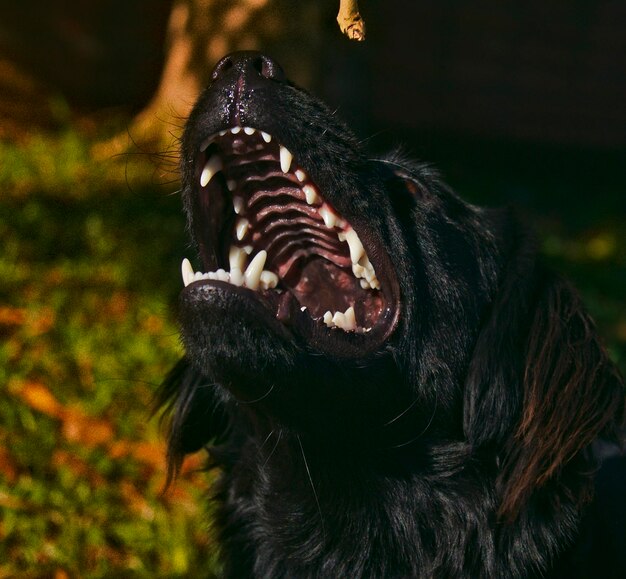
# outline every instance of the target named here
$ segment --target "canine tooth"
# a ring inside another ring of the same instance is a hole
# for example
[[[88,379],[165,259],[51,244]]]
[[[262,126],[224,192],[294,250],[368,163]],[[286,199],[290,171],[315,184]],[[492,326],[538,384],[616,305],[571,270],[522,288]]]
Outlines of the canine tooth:
[[[236,214],[240,214],[243,213],[245,204],[243,198],[239,196],[234,196],[233,199],[233,204],[234,210]]]
[[[332,229],[337,222],[337,215],[332,211],[328,205],[325,204],[320,207],[318,211],[324,222],[327,228]]]
[[[260,285],[262,289],[272,289],[276,287],[278,283],[278,276],[274,273],[268,270],[262,270],[260,277]]]
[[[295,174],[297,178],[300,182],[303,182],[306,178],[306,174],[300,169],[299,169],[295,171]]]
[[[231,270],[236,269],[243,271],[247,261],[247,255],[245,251],[241,248],[235,245],[231,245],[229,252],[229,264]]]
[[[344,317],[345,321],[344,329],[349,330],[353,330],[357,328],[354,309],[351,305],[344,313]]]
[[[234,135],[238,134],[241,130],[241,126],[231,127],[231,133]]]
[[[257,253],[248,266],[244,274],[245,286],[255,291],[258,288],[262,271],[267,257],[267,251],[262,250]]]
[[[254,134],[256,131],[254,128],[250,127],[244,127],[244,129],[243,129],[245,134],[250,135]]]
[[[244,277],[241,269],[237,268],[233,268],[231,265],[230,278],[230,283],[234,285],[239,287],[243,285],[244,281]]]
[[[222,162],[219,156],[214,155],[208,160],[203,169],[200,179],[200,183],[202,187],[206,186],[210,181],[214,175],[222,169]]]
[[[350,254],[352,263],[355,264],[359,263],[359,260],[365,255],[365,251],[363,246],[355,230],[351,228],[345,233],[346,240],[349,246]]]
[[[335,325],[333,321],[333,315],[330,311],[326,311],[323,317],[323,321],[330,329],[330,327],[334,327]]]
[[[307,310],[307,307],[306,306],[302,306],[300,309],[301,312],[303,312]]]
[[[181,269],[183,281],[185,287],[189,285],[194,274],[194,271],[189,260],[186,258],[184,258],[181,264]]]
[[[305,185],[302,189],[305,195],[306,200],[309,205],[311,205],[319,201],[319,197],[314,187],[310,185]]]
[[[229,191],[233,192],[236,188],[236,181],[234,180],[227,180],[226,184]]]
[[[261,131],[261,135],[263,139],[266,143],[270,143],[272,139],[272,136],[269,134],[265,132]]]
[[[290,151],[285,148],[282,144],[280,147],[280,163],[281,169],[284,173],[288,173],[290,168],[293,157]]]
[[[249,221],[244,218],[239,218],[236,224],[236,235],[238,240],[243,240],[249,228]]]

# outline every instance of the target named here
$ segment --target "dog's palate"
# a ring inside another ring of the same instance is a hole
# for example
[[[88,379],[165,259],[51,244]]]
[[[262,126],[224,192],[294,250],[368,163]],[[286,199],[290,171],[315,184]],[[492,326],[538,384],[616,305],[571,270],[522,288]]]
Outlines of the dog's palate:
[[[205,273],[194,272],[188,260],[183,260],[182,273],[185,286],[195,282],[218,281],[260,292],[290,292],[300,304],[300,308],[320,324],[350,332],[369,332],[383,312],[384,304],[375,270],[356,231],[322,196],[303,168],[298,166],[293,154],[268,133],[253,128],[236,126],[219,132],[203,141],[198,162],[200,237],[215,253],[218,265],[225,266]],[[206,262],[207,269],[213,268]]]

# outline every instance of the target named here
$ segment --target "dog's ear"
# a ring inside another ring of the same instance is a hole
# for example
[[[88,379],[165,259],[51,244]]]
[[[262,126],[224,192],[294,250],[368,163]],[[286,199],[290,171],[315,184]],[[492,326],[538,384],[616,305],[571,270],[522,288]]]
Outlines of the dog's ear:
[[[500,480],[503,496],[499,514],[503,520],[513,520],[535,488],[540,487],[560,473],[562,467],[599,436],[615,439],[619,428],[624,424],[626,396],[622,379],[600,343],[593,322],[584,309],[578,294],[568,282],[548,273],[540,276],[539,293],[527,339],[523,372],[523,395],[521,411],[518,422],[507,444]]]
[[[186,454],[193,453],[205,446],[212,440],[219,440],[227,429],[227,418],[222,400],[214,385],[194,368],[184,357],[174,366],[165,379],[159,392],[156,405],[168,423],[168,483],[175,476]]]
[[[570,285],[538,264],[533,240],[519,230],[518,239],[512,242],[508,269],[476,343],[465,382],[464,429],[470,444],[476,449],[488,447],[497,451],[500,457],[500,471],[498,483],[502,496],[500,515],[503,520],[513,520],[533,492],[558,474],[567,462],[600,435],[612,438],[611,430],[623,424],[626,400],[623,382],[599,341],[592,321],[585,311],[577,293]]]

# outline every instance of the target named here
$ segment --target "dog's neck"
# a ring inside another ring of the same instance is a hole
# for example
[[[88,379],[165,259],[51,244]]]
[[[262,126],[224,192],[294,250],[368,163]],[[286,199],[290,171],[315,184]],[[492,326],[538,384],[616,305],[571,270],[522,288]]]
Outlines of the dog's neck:
[[[495,489],[495,472],[484,472],[485,461],[471,461],[467,445],[460,443],[421,448],[422,457],[406,469],[406,453],[396,461],[392,451],[383,456],[380,449],[360,452],[334,452],[306,437],[276,426],[245,437],[239,432],[236,452],[224,461],[223,498],[225,502],[219,515],[219,522],[228,538],[226,560],[236,567],[229,571],[233,577],[251,573],[240,553],[254,551],[257,566],[264,565],[261,576],[463,576],[463,569],[482,566],[485,576],[494,576],[500,559],[507,561],[512,577],[518,576],[515,569],[545,568],[554,555],[551,551],[556,542],[554,521],[558,517],[560,533],[564,536],[573,531],[576,512],[572,505],[561,504],[559,513],[549,505],[543,505],[541,517],[523,512],[516,524],[497,525],[497,493]],[[523,533],[525,546],[534,541],[536,549],[521,549],[519,539]],[[238,489],[237,499],[231,499],[226,489]],[[232,528],[242,530],[233,541]]]

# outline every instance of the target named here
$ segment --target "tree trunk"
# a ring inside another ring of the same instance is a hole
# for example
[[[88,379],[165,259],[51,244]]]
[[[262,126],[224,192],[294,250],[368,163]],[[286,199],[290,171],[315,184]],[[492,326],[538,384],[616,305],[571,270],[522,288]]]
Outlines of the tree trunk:
[[[134,145],[144,150],[172,149],[181,133],[184,122],[201,90],[207,83],[214,64],[224,55],[234,50],[262,49],[269,52],[287,67],[296,82],[307,84],[311,81],[311,62],[322,40],[320,13],[316,0],[300,0],[297,4],[290,0],[176,0],[171,11],[168,26],[165,63],[159,85],[151,101],[134,119],[126,132],[98,145],[94,152],[99,158],[107,158],[126,151]]]

